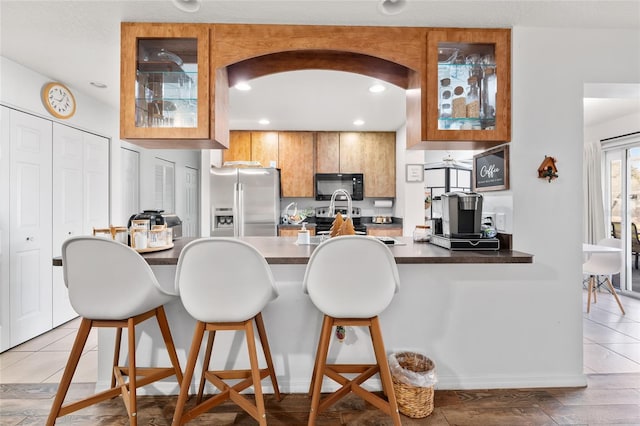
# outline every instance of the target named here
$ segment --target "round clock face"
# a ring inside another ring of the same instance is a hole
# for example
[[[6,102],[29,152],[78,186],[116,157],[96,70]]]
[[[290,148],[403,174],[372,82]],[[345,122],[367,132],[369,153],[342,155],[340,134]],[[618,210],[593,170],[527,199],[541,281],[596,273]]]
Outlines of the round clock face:
[[[75,113],[76,107],[75,98],[69,89],[65,86],[59,83],[50,83],[45,86],[42,95],[44,104],[48,111],[57,118],[64,119],[70,118]]]

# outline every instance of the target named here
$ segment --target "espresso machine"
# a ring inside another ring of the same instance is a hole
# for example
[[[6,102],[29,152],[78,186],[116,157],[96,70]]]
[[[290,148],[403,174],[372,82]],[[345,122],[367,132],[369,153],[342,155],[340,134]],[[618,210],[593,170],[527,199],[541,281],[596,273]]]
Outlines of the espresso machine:
[[[482,238],[483,235],[481,230],[483,199],[482,195],[474,192],[448,192],[441,195],[442,205],[442,235],[434,234],[431,239],[430,242],[436,245],[453,250],[499,250],[499,240],[495,238]]]
[[[481,226],[483,198],[481,194],[470,192],[447,192],[442,195],[443,221],[443,235],[452,238],[481,238]]]

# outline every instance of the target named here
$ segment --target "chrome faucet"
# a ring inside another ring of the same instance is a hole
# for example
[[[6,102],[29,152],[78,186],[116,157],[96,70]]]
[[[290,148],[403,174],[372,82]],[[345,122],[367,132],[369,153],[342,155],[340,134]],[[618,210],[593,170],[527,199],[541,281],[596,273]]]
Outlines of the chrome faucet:
[[[334,217],[335,215],[335,203],[336,199],[339,194],[343,194],[346,198],[348,207],[346,216],[349,217],[352,213],[352,199],[350,195],[346,190],[342,189],[336,189],[332,194],[329,209],[331,216]]]

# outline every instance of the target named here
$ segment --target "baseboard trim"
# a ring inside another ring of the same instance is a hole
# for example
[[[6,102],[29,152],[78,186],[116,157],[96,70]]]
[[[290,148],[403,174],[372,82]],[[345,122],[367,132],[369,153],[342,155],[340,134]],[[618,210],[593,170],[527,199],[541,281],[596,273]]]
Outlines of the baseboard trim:
[[[488,377],[464,378],[453,376],[439,376],[435,389],[440,390],[502,389],[551,388],[571,388],[587,386],[587,378],[585,374],[568,376],[532,376],[510,377]],[[157,382],[148,386],[138,389],[138,395],[176,395],[180,392],[177,382],[167,381],[163,382]],[[305,395],[308,391],[309,384],[307,381],[287,382],[278,377],[279,385],[281,393],[300,393]],[[371,390],[381,390],[380,380],[368,380],[364,388]],[[340,386],[328,379],[323,386],[323,392],[329,392],[337,390]],[[274,392],[269,380],[265,379],[263,383],[263,392],[269,394]],[[109,388],[110,382],[98,382],[95,389],[99,391]],[[197,387],[196,383],[192,381],[190,394],[195,394]],[[212,385],[207,384],[206,392],[212,392],[216,391]]]

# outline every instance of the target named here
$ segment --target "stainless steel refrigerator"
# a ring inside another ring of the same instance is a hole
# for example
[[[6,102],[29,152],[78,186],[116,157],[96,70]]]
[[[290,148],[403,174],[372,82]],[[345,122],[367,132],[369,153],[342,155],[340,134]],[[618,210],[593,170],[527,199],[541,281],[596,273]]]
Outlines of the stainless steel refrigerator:
[[[277,227],[280,217],[280,170],[273,168],[211,168],[211,236],[277,236]]]

